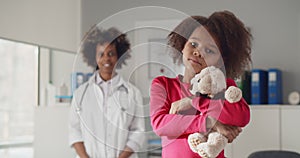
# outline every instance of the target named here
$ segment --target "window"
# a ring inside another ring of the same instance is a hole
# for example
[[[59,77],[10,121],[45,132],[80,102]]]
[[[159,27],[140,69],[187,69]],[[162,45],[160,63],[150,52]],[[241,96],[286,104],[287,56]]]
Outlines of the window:
[[[1,69],[0,74],[0,136],[0,157],[11,157],[9,158],[18,157],[33,157],[33,150],[32,145],[34,137],[34,108],[37,104],[38,98],[38,46],[2,39],[0,39],[0,65]]]

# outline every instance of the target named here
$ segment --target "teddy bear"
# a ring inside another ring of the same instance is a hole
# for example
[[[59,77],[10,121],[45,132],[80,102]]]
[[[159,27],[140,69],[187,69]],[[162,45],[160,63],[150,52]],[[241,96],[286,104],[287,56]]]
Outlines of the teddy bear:
[[[210,66],[205,68],[199,73],[195,75],[195,76],[191,81],[192,86],[190,91],[194,95],[198,94],[205,95],[210,98],[215,98],[216,96],[221,94],[228,102],[233,103],[240,101],[242,97],[242,91],[238,87],[230,86],[226,91],[226,79],[224,73],[220,69],[213,66]],[[225,147],[229,140],[224,136],[217,132],[210,132],[207,137],[200,133],[193,133],[188,136],[188,143],[192,151],[199,154],[202,158],[209,158],[216,157]]]

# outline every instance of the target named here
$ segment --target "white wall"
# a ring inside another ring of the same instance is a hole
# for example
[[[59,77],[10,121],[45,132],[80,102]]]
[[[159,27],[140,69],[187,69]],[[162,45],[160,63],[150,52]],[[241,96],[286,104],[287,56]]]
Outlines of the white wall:
[[[80,38],[80,0],[24,0],[0,0],[0,38],[4,38],[28,43],[65,50],[73,52],[76,52],[79,44]],[[52,113],[51,109],[49,110],[44,107],[40,107],[36,109],[41,113],[35,113],[35,140],[34,144],[35,150],[35,157],[45,157],[45,154],[50,155],[53,157],[74,157],[73,149],[70,148],[67,143],[67,112],[68,106],[63,109],[59,109]],[[47,123],[51,123],[51,125],[47,127]],[[62,79],[56,79],[59,81]]]
[[[80,4],[79,0],[28,0],[24,1],[14,0],[0,0],[0,37],[4,37],[10,39],[27,42],[35,44],[58,48],[75,52],[77,49],[80,37],[79,38],[80,22],[79,18],[80,16]]]
[[[191,15],[208,15],[214,11],[227,9],[232,11],[250,27],[254,36],[253,55],[253,67],[258,68],[280,67],[284,72],[284,101],[291,90],[296,90],[300,91],[300,84],[297,83],[300,79],[300,70],[297,65],[300,61],[300,1],[296,0],[250,0],[229,0],[225,1],[213,0],[164,0],[160,1],[128,0],[121,1],[115,0],[108,0],[104,1],[94,0],[23,0],[0,0],[0,37],[42,45],[76,52],[82,35],[93,25],[114,14],[125,9],[142,6],[161,6],[176,9]],[[127,24],[122,28],[129,27],[133,27],[137,21],[153,20],[178,19],[178,15],[170,14],[167,19],[165,14],[159,11],[155,12],[145,11],[143,13],[124,18],[115,23],[119,25]],[[149,56],[144,52],[140,52],[143,59]],[[134,35],[130,34],[130,39],[134,42]],[[141,84],[142,87],[147,86]],[[132,43],[133,47],[136,44]]]
[[[24,1],[12,0],[0,0],[0,38],[4,38],[38,45],[65,50],[72,52],[76,52],[78,48],[80,40],[80,0],[28,0]],[[50,62],[54,68],[60,67],[51,72],[61,72],[57,74],[52,73],[49,79],[55,82],[55,86],[59,86],[65,76],[70,81],[71,69],[74,60],[69,57],[73,55],[65,55],[62,53],[58,58],[61,59]],[[47,71],[43,73],[50,75],[51,73]],[[66,81],[69,87],[70,87],[69,81]],[[66,70],[67,67],[69,71],[60,71],[62,70]],[[44,65],[49,63],[42,62]],[[43,90],[43,85],[41,82],[41,86]],[[62,64],[66,64],[66,66],[62,66]],[[66,69],[59,69],[62,67]],[[40,53],[46,53],[45,51]],[[64,73],[66,75],[60,75]]]
[[[267,69],[273,67],[277,67],[283,70],[283,83],[284,101],[287,102],[287,96],[290,91],[295,90],[300,91],[300,84],[297,83],[300,79],[300,70],[297,65],[300,61],[300,5],[300,1],[296,0],[288,0],[284,1],[280,0],[250,0],[229,0],[225,1],[211,0],[185,0],[187,1],[177,0],[149,1],[134,0],[118,1],[117,0],[103,1],[89,0],[91,1],[81,1],[82,13],[81,34],[85,33],[92,25],[97,24],[103,20],[116,13],[123,10],[141,6],[161,6],[176,9],[191,15],[208,15],[217,10],[229,10],[235,13],[244,23],[250,27],[254,37],[252,58],[253,60],[253,68],[262,68]],[[161,17],[162,12],[146,11],[139,14],[125,18],[119,20],[116,24],[117,27],[124,27],[122,24],[134,26],[134,21],[157,20],[165,19],[165,16]],[[177,17],[171,14],[170,14],[168,19],[176,19]],[[144,54],[144,59],[149,56],[144,52],[139,52]],[[137,85],[141,87],[146,86],[145,85]],[[134,41],[133,37],[130,41]],[[136,43],[132,43],[133,47]]]

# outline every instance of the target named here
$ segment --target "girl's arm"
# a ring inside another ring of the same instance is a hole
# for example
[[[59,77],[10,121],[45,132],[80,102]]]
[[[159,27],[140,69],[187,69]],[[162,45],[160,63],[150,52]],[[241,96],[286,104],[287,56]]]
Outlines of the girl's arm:
[[[169,114],[170,108],[169,100],[167,92],[165,87],[166,83],[160,78],[157,78],[152,81],[150,96],[150,106],[151,122],[153,129],[156,134],[160,136],[164,136],[176,138],[185,135],[197,132],[204,133],[211,129],[219,132],[228,138],[229,142],[232,142],[238,135],[242,130],[238,127],[227,125],[224,124],[212,117],[208,117],[207,112],[199,115],[187,115]],[[200,100],[206,104],[209,104],[210,99],[203,97]],[[192,102],[196,102],[197,98],[194,98]]]
[[[182,135],[190,134],[196,132],[206,132],[206,115],[185,115],[169,114],[169,112],[171,107],[170,103],[166,89],[166,84],[161,78],[157,78],[152,81],[150,96],[150,105],[151,123],[154,131],[157,135],[162,136],[174,137],[178,137]]]

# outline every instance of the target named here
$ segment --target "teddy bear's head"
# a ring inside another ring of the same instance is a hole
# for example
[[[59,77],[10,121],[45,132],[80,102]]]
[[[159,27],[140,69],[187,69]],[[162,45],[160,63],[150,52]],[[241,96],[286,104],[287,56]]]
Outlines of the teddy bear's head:
[[[200,93],[201,94],[206,95],[211,98],[214,98],[215,95],[225,90],[227,86],[226,83],[226,79],[224,73],[219,69],[213,66],[211,66],[204,68],[198,75],[197,73],[193,79],[192,77],[191,84],[192,86],[190,92],[194,95],[196,95],[196,93]],[[225,92],[224,96],[227,101],[231,103],[234,103],[240,101],[242,97],[242,92],[239,88],[234,86],[230,86]]]
[[[226,81],[224,73],[219,69],[213,66],[209,66],[209,67],[204,68],[200,73],[195,75],[195,76],[191,81],[191,85],[192,85],[191,89],[191,93],[195,95],[197,92],[207,95],[212,98],[216,94],[225,90],[226,88]]]

